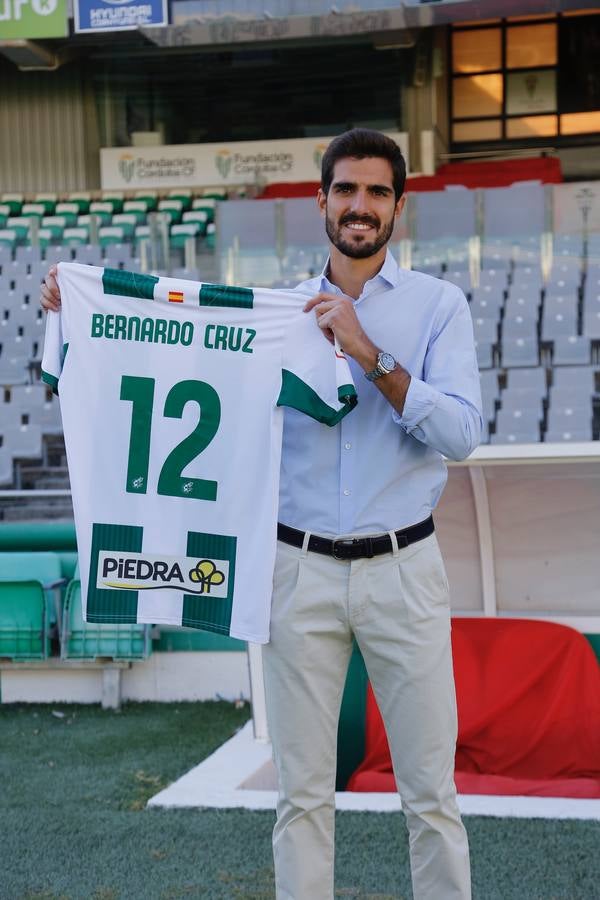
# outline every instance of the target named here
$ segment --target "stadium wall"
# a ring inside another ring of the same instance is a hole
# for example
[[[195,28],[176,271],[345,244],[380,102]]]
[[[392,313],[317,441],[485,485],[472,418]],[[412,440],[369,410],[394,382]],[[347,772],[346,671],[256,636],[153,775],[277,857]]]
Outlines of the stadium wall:
[[[94,96],[79,64],[71,64],[55,72],[21,72],[0,57],[0,160],[0,192],[70,191],[83,189],[99,183],[99,141]]]

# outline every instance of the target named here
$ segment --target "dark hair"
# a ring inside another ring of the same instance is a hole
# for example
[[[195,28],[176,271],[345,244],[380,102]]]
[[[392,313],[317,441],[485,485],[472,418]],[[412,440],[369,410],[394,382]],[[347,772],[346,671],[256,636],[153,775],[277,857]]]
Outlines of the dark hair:
[[[332,183],[335,163],[341,159],[348,158],[360,159],[367,158],[383,158],[390,162],[393,175],[393,186],[397,202],[403,194],[406,177],[406,165],[399,146],[390,138],[378,131],[364,128],[354,128],[334,138],[327,148],[322,158],[321,171],[321,186],[323,193],[327,194]]]

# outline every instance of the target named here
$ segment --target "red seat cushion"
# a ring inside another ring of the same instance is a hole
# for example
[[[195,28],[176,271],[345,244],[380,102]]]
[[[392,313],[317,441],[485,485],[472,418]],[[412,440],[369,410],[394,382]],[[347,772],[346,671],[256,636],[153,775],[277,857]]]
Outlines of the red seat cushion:
[[[552,623],[526,620],[454,618],[452,640],[459,723],[455,773],[457,788],[461,793],[600,798],[600,667],[586,638],[574,629]],[[388,745],[379,710],[369,685],[366,719],[366,751],[364,760],[349,780],[348,791],[396,791]]]

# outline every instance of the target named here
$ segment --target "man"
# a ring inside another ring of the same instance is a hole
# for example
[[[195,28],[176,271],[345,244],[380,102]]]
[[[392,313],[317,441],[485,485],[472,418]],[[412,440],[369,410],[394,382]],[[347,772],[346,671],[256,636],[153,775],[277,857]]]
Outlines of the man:
[[[349,358],[360,400],[355,411],[332,430],[286,409],[282,461],[277,563],[275,568],[270,640],[263,653],[268,715],[280,791],[273,841],[278,900],[333,900],[335,758],[338,715],[353,638],[358,642],[386,726],[397,783],[409,829],[414,900],[466,900],[471,896],[468,844],[457,806],[453,776],[457,724],[451,653],[448,584],[430,516],[447,480],[443,456],[462,460],[477,446],[481,434],[480,392],[470,316],[464,295],[454,286],[422,274],[401,270],[386,248],[404,204],[405,165],[397,144],[378,132],[356,129],[335,138],[324,153],[318,202],[331,246],[324,273],[298,287],[314,295],[304,309],[315,314],[326,338],[337,340]],[[51,271],[42,292],[44,308],[57,308],[58,290]]]

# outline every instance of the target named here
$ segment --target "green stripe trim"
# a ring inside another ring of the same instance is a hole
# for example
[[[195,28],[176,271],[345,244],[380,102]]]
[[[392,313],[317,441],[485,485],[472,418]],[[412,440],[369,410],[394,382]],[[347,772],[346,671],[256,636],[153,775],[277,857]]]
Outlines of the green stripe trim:
[[[154,300],[154,287],[159,281],[159,277],[108,268],[104,268],[102,279],[104,294],[132,297],[138,299]]]
[[[233,536],[204,533],[188,532],[186,555],[200,559],[220,559],[229,561],[229,573],[227,597],[221,598],[208,595],[183,595],[182,626],[201,629],[219,634],[229,635],[232,612],[235,576],[237,538]]]
[[[58,385],[59,379],[42,369],[41,374],[42,381],[51,387],[54,394],[58,395]]]
[[[338,388],[338,398],[344,405],[341,409],[337,410],[325,403],[313,389],[293,373],[288,370],[284,369],[282,373],[282,387],[276,405],[291,407],[308,415],[320,423],[332,426],[338,423],[357,403],[356,392],[353,385],[344,385]]]
[[[199,296],[199,306],[212,306],[249,309],[253,308],[254,295],[252,289],[241,287],[234,287],[225,285],[213,284],[203,284],[200,289]]]

